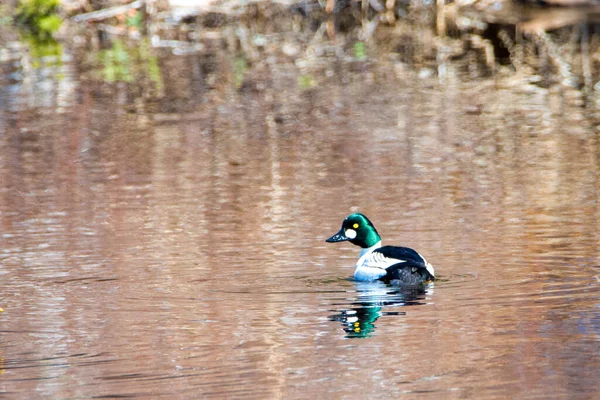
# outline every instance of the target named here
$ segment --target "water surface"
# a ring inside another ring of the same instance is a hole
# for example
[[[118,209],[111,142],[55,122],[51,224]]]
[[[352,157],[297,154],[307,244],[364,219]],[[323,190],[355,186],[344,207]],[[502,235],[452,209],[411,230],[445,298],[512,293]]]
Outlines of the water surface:
[[[323,85],[307,89],[297,85],[297,77],[284,66],[270,69],[268,84],[253,89],[207,88],[209,77],[196,72],[206,59],[193,56],[162,59],[165,82],[163,97],[147,103],[129,85],[86,82],[70,63],[41,70],[37,82],[3,83],[0,117],[0,308],[0,393],[11,399],[52,398],[395,398],[599,398],[600,272],[597,259],[600,235],[598,144],[595,113],[580,91],[566,88],[545,89],[523,82],[470,81],[454,70],[440,78],[397,68],[391,63],[343,69],[320,78]],[[439,280],[420,291],[408,292],[378,283],[360,284],[350,280],[359,249],[348,243],[332,245],[323,241],[338,230],[344,216],[358,210],[369,216],[387,244],[407,245],[420,251],[436,268]]]

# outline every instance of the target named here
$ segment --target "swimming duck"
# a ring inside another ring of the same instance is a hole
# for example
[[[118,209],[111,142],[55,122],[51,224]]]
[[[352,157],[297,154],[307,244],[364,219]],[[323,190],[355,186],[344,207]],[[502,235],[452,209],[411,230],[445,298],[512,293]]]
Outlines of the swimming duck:
[[[398,285],[418,285],[435,280],[434,269],[421,255],[411,248],[391,246],[382,246],[380,236],[371,221],[364,215],[360,213],[354,213],[345,218],[339,232],[326,240],[327,243],[347,241],[362,248],[354,273],[354,280],[359,281],[372,281],[379,280]]]

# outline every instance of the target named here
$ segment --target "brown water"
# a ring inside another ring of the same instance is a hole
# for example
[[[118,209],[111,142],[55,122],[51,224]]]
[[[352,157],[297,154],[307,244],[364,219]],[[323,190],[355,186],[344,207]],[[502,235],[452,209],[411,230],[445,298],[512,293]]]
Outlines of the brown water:
[[[387,64],[339,69],[318,78],[325,83],[307,91],[299,88],[293,71],[273,68],[265,86],[252,89],[209,89],[195,68],[203,59],[171,57],[162,64],[166,79],[161,100],[145,102],[130,85],[86,82],[71,64],[42,69],[34,81],[14,82],[4,75],[0,116],[0,308],[0,396],[13,399],[156,398],[479,398],[599,398],[600,365],[599,148],[595,100],[567,88],[542,89],[520,80],[472,81],[451,70],[441,78]],[[370,216],[387,243],[414,247],[435,266],[439,279],[422,293],[406,293],[381,284],[357,284],[350,280],[359,250],[350,244],[325,244],[324,239],[338,230],[343,217],[356,210]]]

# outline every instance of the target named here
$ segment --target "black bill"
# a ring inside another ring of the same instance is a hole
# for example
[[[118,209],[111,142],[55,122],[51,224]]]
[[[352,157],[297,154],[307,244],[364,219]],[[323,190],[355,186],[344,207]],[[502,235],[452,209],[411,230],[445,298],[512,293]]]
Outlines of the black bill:
[[[345,241],[350,240],[350,238],[346,236],[343,230],[340,230],[340,231],[331,237],[327,239],[326,238],[326,242],[331,242],[329,243]]]

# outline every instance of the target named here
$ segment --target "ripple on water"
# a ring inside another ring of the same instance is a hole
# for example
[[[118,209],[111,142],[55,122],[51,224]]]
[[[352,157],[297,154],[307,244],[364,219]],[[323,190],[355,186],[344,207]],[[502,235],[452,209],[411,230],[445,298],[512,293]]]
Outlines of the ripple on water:
[[[598,289],[599,282],[597,272],[593,267],[566,266],[558,266],[551,269],[543,269],[530,275],[507,276],[502,279],[489,280],[482,280],[475,276],[450,276],[445,283],[443,278],[438,286],[442,290],[456,290],[453,296],[455,301],[463,305],[472,304],[516,305],[522,308],[535,307],[558,307],[589,298],[591,292]]]

